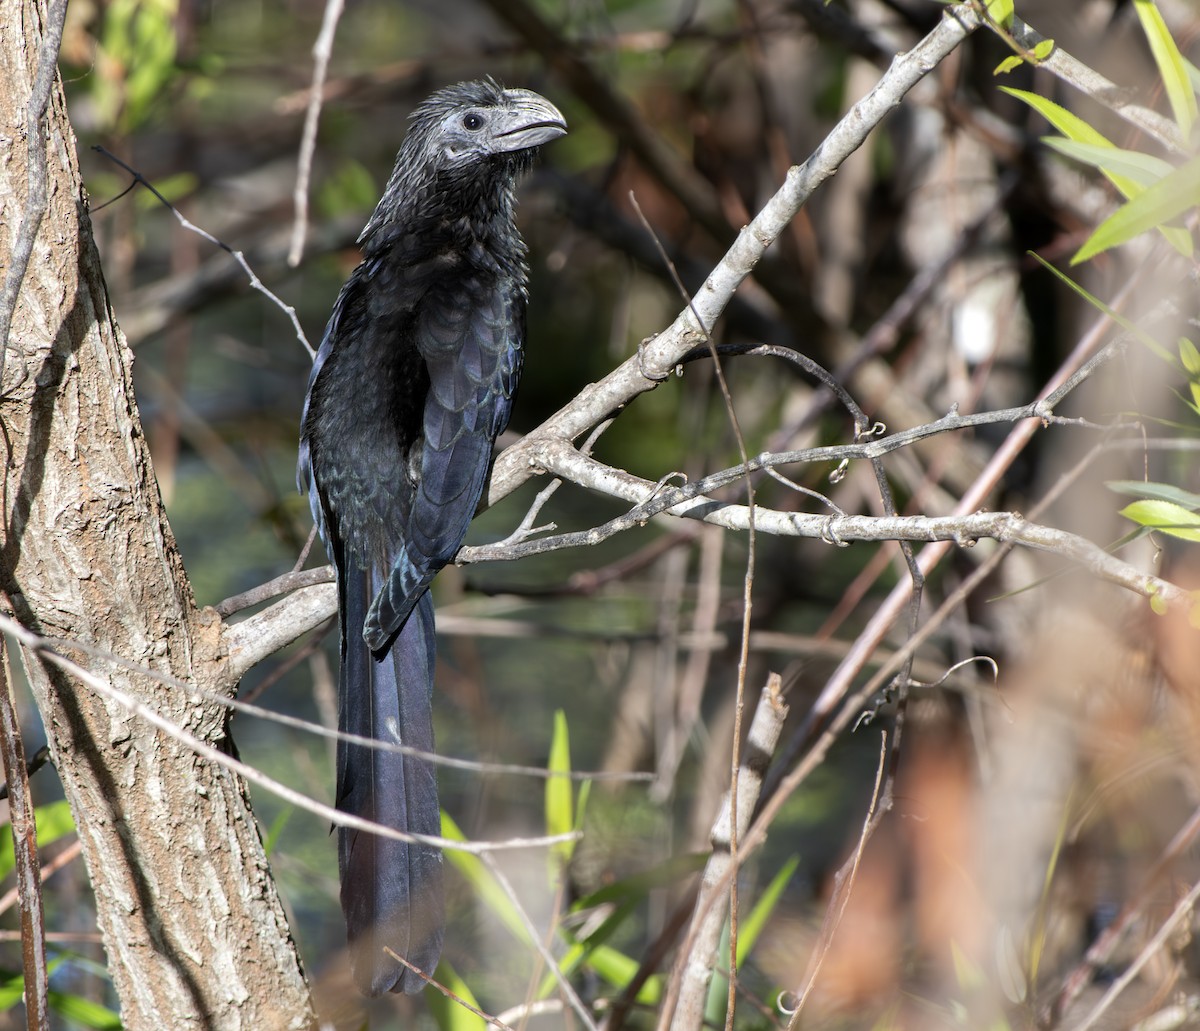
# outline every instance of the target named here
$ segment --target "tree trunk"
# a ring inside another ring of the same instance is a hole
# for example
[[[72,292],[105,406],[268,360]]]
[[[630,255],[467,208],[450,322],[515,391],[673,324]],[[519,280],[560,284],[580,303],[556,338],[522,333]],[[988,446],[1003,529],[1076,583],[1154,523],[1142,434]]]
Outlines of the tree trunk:
[[[74,638],[128,666],[76,651],[76,661],[203,740],[227,748],[227,712],[129,668],[136,666],[213,691],[230,689],[216,614],[197,609],[161,503],[132,391],[130,353],[110,310],[77,167],[76,146],[57,81],[44,120],[48,202],[13,319],[0,410],[5,452],[0,585],[17,620],[40,635]],[[124,1025],[128,1028],[303,1028],[313,1023],[308,991],[241,779],[27,652],[24,660],[83,847]],[[0,273],[6,273],[28,193],[26,111],[47,21],[44,2],[0,0],[0,140]]]

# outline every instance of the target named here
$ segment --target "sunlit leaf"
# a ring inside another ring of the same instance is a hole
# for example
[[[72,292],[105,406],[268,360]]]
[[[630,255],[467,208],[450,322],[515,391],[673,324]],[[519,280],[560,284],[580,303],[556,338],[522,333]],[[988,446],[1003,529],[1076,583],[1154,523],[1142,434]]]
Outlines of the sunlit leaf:
[[[1112,247],[1128,241],[1148,230],[1159,227],[1184,213],[1200,202],[1200,157],[1192,159],[1152,186],[1120,207],[1097,228],[1072,259],[1072,264],[1078,264]]]
[[[524,922],[505,890],[478,856],[457,850],[446,849],[445,853],[446,859],[470,884],[478,899],[491,909],[517,939],[524,944],[532,947]],[[467,841],[466,837],[448,814],[442,811],[442,837],[458,841]]]
[[[570,778],[571,766],[568,723],[564,712],[560,709],[555,712],[553,733],[548,764],[548,772],[560,775],[548,777],[545,782],[545,811],[546,833],[550,836],[571,833],[575,828],[573,809],[573,786]],[[570,862],[575,842],[567,841],[552,846],[549,854],[556,871]]]
[[[1153,353],[1171,364],[1175,364],[1175,358],[1162,345],[1133,322],[1099,299],[1039,255],[1031,251],[1030,253],[1040,264],[1088,302],[1092,306],[1103,313],[1136,338]]]
[[[768,885],[748,915],[739,921],[736,959],[739,970],[753,948],[758,938],[773,912],[784,889],[799,865],[799,856],[794,855],[784,865]]]
[[[1017,55],[1011,55],[1000,62],[993,71],[994,75],[1006,74],[1014,70],[1024,64],[1024,58]]]
[[[1117,493],[1140,498],[1164,501],[1175,504],[1190,510],[1200,509],[1200,495],[1166,483],[1131,480],[1106,481],[1107,487]]]
[[[49,991],[47,999],[49,1007],[61,1016],[74,1024],[99,1031],[120,1031],[122,1024],[118,1014],[104,1006],[81,996],[54,991]]]
[[[1059,137],[1043,137],[1043,143],[1066,156],[1096,168],[1109,175],[1110,179],[1121,178],[1131,179],[1143,188],[1151,186],[1174,171],[1174,165],[1154,155],[1122,149],[1109,145],[1088,143]]]
[[[425,1002],[440,1031],[485,1031],[489,1026],[488,1022],[456,1001],[435,990],[428,990],[425,994]],[[467,984],[444,958],[437,967],[435,979],[462,1000],[480,1010],[478,1002]]]
[[[1181,362],[1185,370],[1192,376],[1200,375],[1200,351],[1190,339],[1184,337],[1179,340],[1178,346]]]
[[[1197,115],[1197,100],[1182,57],[1164,21],[1153,0],[1134,0],[1134,6],[1149,44],[1164,85],[1176,122],[1185,138],[1189,136]]]
[[[1013,0],[987,0],[987,14],[995,23],[1005,28],[1011,27],[1014,11]]]
[[[1120,515],[1138,524],[1178,538],[1190,541],[1200,541],[1200,516],[1179,505],[1169,502],[1154,500],[1142,500],[1133,503],[1122,509]]]
[[[43,848],[75,830],[75,825],[68,804],[64,799],[35,808],[35,817],[38,847]],[[15,869],[12,834],[6,829],[0,836],[0,877],[8,876]]]

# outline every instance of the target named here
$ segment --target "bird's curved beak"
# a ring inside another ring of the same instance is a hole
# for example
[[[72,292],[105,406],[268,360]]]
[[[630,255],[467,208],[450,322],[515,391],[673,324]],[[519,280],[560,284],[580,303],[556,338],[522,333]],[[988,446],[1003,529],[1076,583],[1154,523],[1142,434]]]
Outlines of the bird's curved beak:
[[[567,126],[562,113],[542,96],[530,90],[518,89],[506,89],[505,93],[507,101],[506,109],[494,128],[492,136],[495,149],[500,152],[514,152],[539,146],[568,133]]]

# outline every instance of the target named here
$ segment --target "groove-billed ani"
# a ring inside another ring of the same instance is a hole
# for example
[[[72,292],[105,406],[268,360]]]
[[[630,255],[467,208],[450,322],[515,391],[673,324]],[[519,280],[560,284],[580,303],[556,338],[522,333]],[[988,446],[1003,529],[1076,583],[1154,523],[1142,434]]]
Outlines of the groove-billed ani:
[[[490,79],[443,88],[417,107],[382,198],[360,237],[364,257],[340,292],[311,373],[301,432],[300,479],[337,572],[341,634],[339,725],[342,732],[432,751],[431,699],[435,658],[433,606],[427,588],[438,570],[455,556],[480,500],[496,438],[508,421],[522,361],[526,296],[525,249],[514,222],[514,187],[538,146],[567,132],[563,115],[533,91],[502,88]],[[338,830],[341,894],[355,979],[363,992],[418,991],[425,983],[382,951],[387,947],[431,974],[441,951],[443,913],[440,850],[343,828]],[[434,769],[421,758],[338,742],[337,805],[343,811],[410,833],[439,835],[440,815]]]

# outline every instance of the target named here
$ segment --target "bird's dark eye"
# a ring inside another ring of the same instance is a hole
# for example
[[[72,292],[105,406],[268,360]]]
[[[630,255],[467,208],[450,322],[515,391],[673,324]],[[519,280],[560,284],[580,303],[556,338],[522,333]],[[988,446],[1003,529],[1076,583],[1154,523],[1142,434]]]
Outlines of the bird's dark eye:
[[[469,131],[477,131],[483,126],[484,120],[479,114],[473,113],[467,113],[462,120],[462,125]]]

